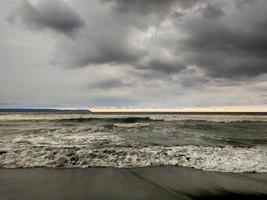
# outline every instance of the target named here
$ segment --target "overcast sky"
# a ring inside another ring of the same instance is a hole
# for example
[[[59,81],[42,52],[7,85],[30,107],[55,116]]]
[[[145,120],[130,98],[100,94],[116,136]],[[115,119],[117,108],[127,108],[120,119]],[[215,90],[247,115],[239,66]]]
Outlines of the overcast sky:
[[[172,108],[176,107],[223,106],[267,106],[267,0],[261,0],[0,0],[0,107],[105,107],[114,106]]]

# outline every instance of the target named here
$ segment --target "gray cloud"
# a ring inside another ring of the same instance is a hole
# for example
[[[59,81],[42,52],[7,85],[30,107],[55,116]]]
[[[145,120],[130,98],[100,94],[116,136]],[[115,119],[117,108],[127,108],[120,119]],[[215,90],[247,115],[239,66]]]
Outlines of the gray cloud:
[[[176,11],[173,10],[175,4],[176,5],[184,9],[188,9],[198,4],[202,0],[195,0],[187,1],[181,0],[177,1],[173,0],[161,1],[157,0],[151,1],[146,0],[144,1],[105,0],[101,1],[100,8],[96,0],[91,6],[95,7],[94,11],[90,10],[85,10],[87,19],[88,19],[87,25],[79,35],[75,43],[64,40],[64,41],[60,43],[62,51],[60,49],[57,53],[58,57],[63,59],[57,61],[71,67],[78,67],[97,64],[127,64],[142,70],[142,68],[169,73],[181,71],[180,70],[185,67],[182,64],[172,60],[165,60],[161,58],[155,58],[151,55],[153,48],[153,44],[148,44],[151,46],[144,46],[137,44],[134,38],[136,33],[144,34],[150,27],[159,26],[165,20],[172,16]],[[106,5],[109,9],[105,9]],[[89,19],[94,19],[93,21]]]
[[[205,8],[203,12],[203,16],[204,16],[208,18],[214,19],[222,16],[225,14],[223,10],[219,6],[208,4]]]
[[[110,89],[119,88],[131,86],[131,84],[121,80],[117,79],[109,79],[111,80],[106,80],[102,82],[99,82],[95,84],[92,84],[88,87],[91,88],[96,88],[106,90]]]
[[[199,16],[189,19],[184,27],[185,32],[187,35],[186,39],[182,40],[181,43],[184,46],[176,51],[186,51],[190,52],[188,57],[185,62],[189,64],[195,64],[205,69],[209,75],[218,77],[219,76],[233,78],[241,76],[253,77],[267,72],[267,63],[266,59],[267,55],[267,35],[266,37],[267,28],[266,23],[267,19],[267,15],[264,14],[267,7],[267,3],[264,1],[254,1],[254,3],[250,2],[250,7],[245,7],[243,6],[238,8],[232,7],[230,9],[236,9],[234,13],[229,12],[224,14],[223,18],[218,19],[214,16],[209,17],[205,14],[210,7],[208,6],[204,11],[205,19]],[[220,15],[221,17],[224,11],[222,11]]]
[[[102,1],[112,2],[116,2],[116,6],[119,12],[129,12],[129,11],[141,13],[145,15],[152,13],[162,14],[170,11],[170,9],[177,7],[177,6],[184,9],[187,9],[194,6],[203,0],[130,0],[132,1],[124,0],[104,0]]]
[[[158,79],[158,72],[162,72],[163,79],[168,74],[179,73],[188,66],[194,65],[204,69],[206,76],[215,77],[222,77],[230,79],[244,77],[254,77],[267,72],[266,64],[267,34],[266,26],[267,16],[264,14],[267,7],[266,1],[234,1],[226,0],[222,2],[217,0],[213,1],[196,0],[186,1],[181,0],[177,1],[170,0],[166,1],[152,0],[139,1],[139,0],[130,1],[118,0],[104,0],[102,5],[109,6],[109,9],[98,8],[95,12],[88,15],[87,19],[93,18],[95,21],[89,23],[75,43],[66,41],[62,41],[64,51],[60,52],[66,65],[75,66],[84,66],[98,64],[126,64],[141,70],[150,70],[155,72]],[[145,34],[151,26],[155,29],[154,34],[150,33],[149,39],[143,41],[148,44],[137,44],[135,40],[140,39],[135,37],[135,33]],[[168,28],[172,30],[172,34],[166,33],[164,22],[167,20],[170,24]],[[167,56],[163,56],[163,50],[169,52]],[[189,85],[193,85],[194,81],[190,81]],[[177,24],[176,17],[180,18]],[[177,16],[175,13],[183,13]],[[195,84],[199,84],[197,80]],[[116,4],[107,3],[112,2]]]
[[[130,1],[124,0],[104,0],[104,2],[115,2],[116,5],[115,5],[118,12],[126,13],[129,12],[136,12],[140,14],[147,15],[153,13],[162,14],[166,14],[169,10],[173,3],[174,5],[175,1],[176,0],[164,0],[166,1],[158,0],[134,0]]]
[[[181,70],[185,69],[185,66],[180,63],[176,61],[164,59],[155,58],[150,60],[149,63],[146,63],[140,67],[143,69],[146,69],[156,71],[167,74],[179,73]]]
[[[9,20],[13,21],[17,18],[20,18],[23,23],[28,27],[35,30],[50,29],[67,35],[72,34],[79,29],[84,26],[84,22],[81,18],[65,1],[59,0],[50,0],[42,1],[35,6],[31,4],[28,0],[22,0],[20,7],[16,11],[16,12],[9,16]]]
[[[267,65],[267,17],[266,13],[267,4],[266,0],[148,0],[79,0],[75,1],[51,0],[42,0],[36,4],[29,0],[22,2],[13,18],[18,24],[22,22],[27,29],[39,31],[24,31],[17,26],[11,26],[0,21],[3,33],[0,42],[1,71],[0,87],[1,93],[0,100],[4,106],[6,101],[14,101],[20,97],[24,102],[31,101],[44,101],[44,104],[85,105],[139,105],[155,106],[166,105],[171,106],[210,105],[239,105],[240,96],[244,97],[240,104],[261,103],[265,102],[262,89],[266,83]],[[44,39],[46,29],[63,34],[47,34]],[[15,72],[21,75],[14,80],[10,78]],[[22,85],[25,91],[16,88]],[[6,9],[0,6],[0,11]],[[52,77],[48,82],[46,77]]]
[[[103,0],[90,3],[95,10],[82,9],[87,23],[75,41],[60,39],[56,50],[57,62],[69,66],[82,66],[102,64],[126,64],[141,70],[150,70],[167,74],[179,73],[188,66],[193,65],[203,68],[207,76],[232,78],[245,76],[250,77],[256,76],[267,72],[266,64],[267,48],[267,15],[264,14],[267,7],[267,3],[262,0],[252,1],[244,0],[226,1],[182,0],[169,0],[165,1],[155,0],[135,0],[131,1],[121,0]],[[79,28],[85,24],[77,14],[63,1],[50,1],[42,1],[35,7],[27,1],[23,1],[22,7],[18,11],[20,17],[27,25],[39,29],[48,28],[68,34]],[[155,28],[155,35],[150,35],[149,43],[145,45],[136,43],[135,33],[145,34],[151,26]],[[164,33],[164,23],[167,19],[171,23],[169,26],[174,34],[170,35]],[[169,52],[171,56],[162,56],[162,48]],[[182,18],[182,22],[176,22],[175,17]],[[182,12],[182,16],[176,14]]]

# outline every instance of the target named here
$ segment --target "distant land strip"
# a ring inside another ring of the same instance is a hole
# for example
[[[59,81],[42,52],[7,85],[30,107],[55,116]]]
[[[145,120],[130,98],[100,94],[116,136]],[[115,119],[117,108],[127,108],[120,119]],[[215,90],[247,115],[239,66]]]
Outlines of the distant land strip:
[[[43,109],[27,108],[0,108],[0,112],[11,113],[17,113],[15,112],[22,113],[39,113],[56,112],[62,113],[71,112],[78,112],[91,113],[91,111],[84,109]]]
[[[267,112],[261,112],[245,111],[247,112],[241,111],[190,111],[127,111],[129,110],[121,111],[92,111],[88,109],[45,109],[25,108],[0,108],[0,112],[3,113],[60,113],[65,114],[69,113],[88,114],[88,113],[93,114],[119,114],[117,115],[130,114],[142,115],[149,114],[160,114],[179,115],[267,115]]]

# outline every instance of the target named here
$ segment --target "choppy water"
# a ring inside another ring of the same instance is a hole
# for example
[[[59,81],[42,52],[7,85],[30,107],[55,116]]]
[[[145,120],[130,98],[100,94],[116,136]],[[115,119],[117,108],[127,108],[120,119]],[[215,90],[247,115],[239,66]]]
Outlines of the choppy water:
[[[210,171],[235,172],[267,172],[267,116],[227,115],[105,115],[79,114],[57,114],[53,113],[43,114],[31,114],[0,114],[0,167],[5,168],[32,167],[57,167],[70,168],[99,167],[125,167],[130,168],[135,167],[172,165],[192,167]]]

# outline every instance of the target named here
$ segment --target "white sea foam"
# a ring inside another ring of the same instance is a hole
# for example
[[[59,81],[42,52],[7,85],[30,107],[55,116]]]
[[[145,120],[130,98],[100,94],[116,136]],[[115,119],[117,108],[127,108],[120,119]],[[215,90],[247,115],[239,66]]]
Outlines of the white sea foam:
[[[114,125],[115,127],[128,128],[136,128],[147,127],[151,124],[147,123],[115,123]]]
[[[267,121],[267,116],[265,115],[151,115],[150,118],[152,120],[157,120],[170,121],[168,122],[174,121],[178,121],[197,120],[201,120],[215,122],[232,122],[251,121],[263,121],[263,122]]]
[[[260,134],[248,132],[247,134],[253,134],[249,137],[237,136],[234,131],[232,135],[226,134],[224,139],[220,134],[212,133],[218,129],[213,129],[209,132],[188,129],[179,127],[179,123],[170,123],[165,121],[199,120],[216,121],[240,121],[244,120],[251,121],[264,121],[267,116],[202,116],[160,115],[140,116],[136,115],[132,116],[82,115],[39,115],[35,116],[27,115],[17,115],[6,117],[0,116],[0,122],[2,125],[0,131],[0,167],[4,168],[31,167],[46,167],[51,168],[60,167],[67,168],[100,167],[127,167],[125,168],[152,166],[164,166],[169,165],[193,167],[199,169],[212,171],[229,172],[267,172],[267,147],[264,142],[264,125],[260,130]],[[238,144],[243,144],[244,147],[225,146],[227,140],[233,141]],[[246,146],[247,142],[251,137],[251,140],[261,138],[262,143],[257,143],[258,139]],[[91,123],[90,118],[98,118],[104,120]],[[175,141],[180,139],[186,141],[185,143]],[[224,126],[216,127],[223,130]],[[24,124],[25,119],[30,121]],[[15,120],[23,120],[21,123]],[[71,123],[65,124],[66,121]]]
[[[229,146],[222,148],[191,146],[193,145],[165,147],[161,146],[152,146],[144,147],[137,145],[132,145],[132,147],[114,147],[94,148],[90,145],[74,146],[34,146],[30,143],[24,143],[24,145],[19,145],[15,148],[2,150],[3,153],[0,156],[0,166],[4,168],[31,167],[44,167],[53,168],[57,167],[70,168],[99,167],[107,167],[130,168],[135,167],[158,166],[172,165],[179,166],[186,166],[209,171],[232,172],[267,172],[267,149],[263,147],[245,148],[236,148]]]

